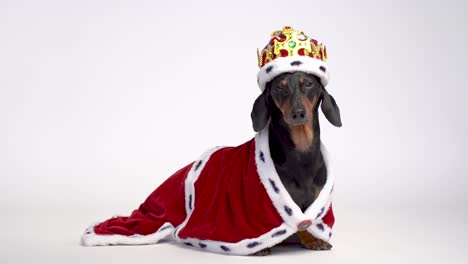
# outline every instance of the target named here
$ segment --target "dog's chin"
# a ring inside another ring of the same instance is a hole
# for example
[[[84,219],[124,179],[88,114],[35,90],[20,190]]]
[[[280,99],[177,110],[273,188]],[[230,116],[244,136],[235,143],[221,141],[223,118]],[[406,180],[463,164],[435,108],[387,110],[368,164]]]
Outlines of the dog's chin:
[[[284,120],[287,125],[292,126],[302,126],[307,124],[309,120],[307,119],[302,120],[298,121],[294,120],[291,118],[285,118]]]

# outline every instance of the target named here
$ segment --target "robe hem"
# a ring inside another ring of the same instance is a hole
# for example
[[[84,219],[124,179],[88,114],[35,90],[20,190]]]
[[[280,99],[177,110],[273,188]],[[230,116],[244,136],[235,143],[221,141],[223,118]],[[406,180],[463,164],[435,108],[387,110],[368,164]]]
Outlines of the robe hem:
[[[155,232],[147,235],[143,235],[137,234],[129,236],[116,234],[95,234],[94,228],[98,223],[90,225],[85,231],[81,238],[81,245],[86,246],[98,246],[121,245],[141,245],[154,244],[167,237],[170,236],[174,229],[173,225],[167,221]]]

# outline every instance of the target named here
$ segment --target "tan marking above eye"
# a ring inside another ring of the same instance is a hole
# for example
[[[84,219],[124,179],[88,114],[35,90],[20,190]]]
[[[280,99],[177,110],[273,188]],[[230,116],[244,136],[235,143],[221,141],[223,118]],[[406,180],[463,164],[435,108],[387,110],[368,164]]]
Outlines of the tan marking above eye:
[[[288,85],[288,80],[284,79],[280,81],[280,84],[286,86]]]

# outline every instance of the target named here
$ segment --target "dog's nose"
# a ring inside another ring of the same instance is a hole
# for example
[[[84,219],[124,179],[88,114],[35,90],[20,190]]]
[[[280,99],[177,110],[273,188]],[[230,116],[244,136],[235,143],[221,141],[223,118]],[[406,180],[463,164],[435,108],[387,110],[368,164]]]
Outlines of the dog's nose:
[[[292,113],[292,117],[294,121],[299,121],[304,119],[305,117],[305,111],[301,109],[299,110],[297,110]]]

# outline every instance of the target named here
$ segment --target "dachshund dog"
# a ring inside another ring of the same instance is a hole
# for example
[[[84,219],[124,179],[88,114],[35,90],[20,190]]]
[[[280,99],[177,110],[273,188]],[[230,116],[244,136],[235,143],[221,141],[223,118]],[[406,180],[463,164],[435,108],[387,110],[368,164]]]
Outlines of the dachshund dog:
[[[331,203],[331,194],[333,190],[333,175],[328,164],[326,151],[321,149],[318,110],[319,105],[328,120],[335,126],[341,126],[339,110],[332,96],[328,94],[318,77],[301,71],[281,73],[269,81],[253,106],[252,119],[254,130],[258,132],[254,138],[236,147],[217,147],[206,152],[196,160],[176,172],[154,190],[130,216],[116,216],[88,227],[82,237],[82,244],[88,246],[154,244],[171,235],[177,241],[198,249],[227,254],[250,255],[268,255],[273,246],[283,241],[299,243],[306,248],[316,250],[326,250],[332,248],[325,238],[330,238],[334,219]]]
[[[320,130],[318,114],[318,108],[320,104],[322,111],[329,122],[338,127],[342,126],[339,109],[334,99],[326,90],[318,78],[314,75],[298,71],[290,73],[284,73],[276,77],[266,85],[265,89],[255,101],[251,115],[254,131],[259,132],[268,125],[270,137],[269,144],[274,165],[282,182],[293,200],[303,211],[314,202],[326,181],[327,171],[320,147]],[[316,238],[306,231],[300,231],[288,238],[286,242],[299,243],[305,248],[313,250],[329,250],[333,246],[329,243]],[[254,255],[270,255],[270,248],[265,248]]]

